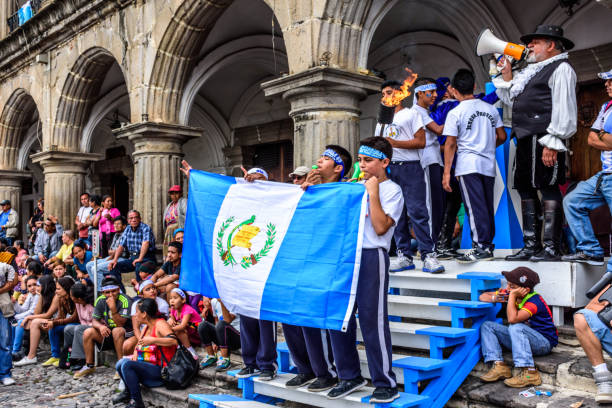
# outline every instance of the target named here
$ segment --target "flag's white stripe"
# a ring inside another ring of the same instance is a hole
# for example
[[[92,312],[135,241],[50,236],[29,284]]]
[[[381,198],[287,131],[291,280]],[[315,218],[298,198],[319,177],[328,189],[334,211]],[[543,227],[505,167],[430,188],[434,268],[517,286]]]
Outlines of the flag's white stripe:
[[[352,315],[355,302],[361,260],[365,220],[368,198],[368,194],[363,194],[361,208],[361,212],[358,236],[357,248],[356,249],[355,262],[349,302],[342,326],[342,332],[347,330],[349,321]]]
[[[252,240],[253,247],[249,250],[237,247],[231,248],[238,264],[231,266],[225,266],[215,247],[213,254],[215,280],[220,297],[231,312],[245,315],[255,318],[259,318],[263,292],[270,272],[290,224],[297,206],[304,191],[298,186],[287,184],[264,182],[244,183],[238,178],[237,184],[230,186],[218,214],[214,231],[213,242],[215,242],[222,223],[232,216],[234,220],[224,233],[222,243],[225,251],[230,231],[252,216],[256,216],[254,225],[260,228],[259,233]],[[270,222],[276,226],[276,239],[270,251],[257,264],[245,269],[240,264],[241,257],[257,253],[263,246],[266,239],[267,226]]]

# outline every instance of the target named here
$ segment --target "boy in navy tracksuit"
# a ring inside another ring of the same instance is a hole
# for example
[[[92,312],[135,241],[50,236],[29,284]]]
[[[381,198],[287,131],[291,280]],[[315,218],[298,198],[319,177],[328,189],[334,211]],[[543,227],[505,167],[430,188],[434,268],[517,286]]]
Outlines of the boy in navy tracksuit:
[[[237,378],[245,378],[258,375],[261,380],[269,381],[276,377],[276,372],[277,366],[276,359],[277,355],[276,350],[276,323],[269,321],[252,318],[244,315],[240,315],[240,336],[242,357],[245,365],[236,375]],[[264,169],[256,168],[252,168],[248,172],[243,169],[245,180],[251,182],[257,180],[267,180],[268,176]]]
[[[308,385],[308,391],[315,392],[320,392],[331,388],[337,384],[337,376],[333,361],[333,355],[331,347],[331,342],[328,330],[309,327],[301,327],[283,323],[283,331],[292,359],[299,373],[285,384],[289,388],[296,388]],[[310,171],[302,187],[306,188],[310,185],[341,181],[352,167],[352,160],[347,150],[338,145],[328,145],[317,162],[317,169]]]
[[[390,143],[382,137],[372,137],[362,141],[359,150],[360,169],[364,175],[365,185],[368,195],[368,208],[364,228],[363,245],[355,305],[358,310],[361,330],[364,340],[369,368],[373,384],[376,388],[370,400],[371,404],[390,402],[399,397],[395,375],[392,370],[391,337],[389,328],[387,303],[389,260],[388,253],[395,226],[401,215],[404,203],[401,188],[387,177],[387,168],[394,152]],[[326,396],[331,399],[338,399],[355,391],[366,385],[365,379],[361,376],[359,356],[356,347],[356,318],[353,312],[346,332],[330,330],[332,346],[340,381]]]

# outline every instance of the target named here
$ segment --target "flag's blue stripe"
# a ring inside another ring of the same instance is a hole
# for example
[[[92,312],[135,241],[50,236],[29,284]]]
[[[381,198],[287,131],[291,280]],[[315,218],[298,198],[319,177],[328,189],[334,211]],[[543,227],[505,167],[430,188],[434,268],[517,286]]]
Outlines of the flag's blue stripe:
[[[192,170],[190,174],[187,216],[186,218],[182,260],[181,264],[180,287],[203,295],[212,298],[218,298],[219,294],[215,283],[212,258],[215,246],[213,233],[218,214],[229,189],[236,182],[236,178],[196,170]]]
[[[262,299],[260,315],[261,320],[285,322],[297,325],[341,330],[349,302],[359,235],[360,216],[364,189],[364,185],[349,183],[334,183],[309,187],[303,195],[296,209],[265,286]]]

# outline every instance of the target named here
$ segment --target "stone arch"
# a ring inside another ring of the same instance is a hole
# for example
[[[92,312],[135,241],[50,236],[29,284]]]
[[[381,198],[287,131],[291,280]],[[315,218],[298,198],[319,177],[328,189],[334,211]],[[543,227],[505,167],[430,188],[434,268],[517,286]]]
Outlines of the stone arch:
[[[38,109],[34,100],[26,90],[22,88],[17,88],[11,95],[7,101],[0,115],[0,169],[16,169],[18,164],[19,152],[21,146],[27,130],[31,127],[33,119],[38,115]],[[35,121],[39,123],[37,116]]]
[[[450,2],[442,0],[403,0],[415,7],[425,8],[436,14],[444,16],[454,22],[451,26],[453,35],[457,38],[461,51],[471,63],[481,58],[474,58],[474,44],[481,30],[486,27],[491,27],[501,38],[517,38],[520,33],[515,23],[509,18],[503,21],[495,17],[494,11],[500,13],[505,9],[503,5],[497,1],[492,3],[492,9],[481,0],[465,2]],[[374,0],[363,27],[359,44],[358,59],[360,67],[365,68],[368,64],[371,43],[377,29],[385,17],[399,1],[397,0]],[[486,80],[484,63],[474,67],[478,80]]]
[[[96,103],[92,108],[88,120],[83,129],[83,134],[80,143],[80,151],[85,152],[91,152],[95,128],[108,114],[123,104],[129,104],[129,96],[124,86],[118,86],[109,92],[98,101]]]
[[[262,64],[270,65],[270,58],[269,37],[265,36],[252,36],[227,43],[214,50],[195,67],[190,78],[185,87],[182,96],[179,117],[179,123],[184,124],[188,124],[191,108],[196,97],[199,91],[206,81],[225,66],[247,59],[250,61],[255,60],[260,60]],[[286,69],[286,55],[277,49],[275,52],[276,57],[279,62],[280,69]]]
[[[101,47],[94,47],[87,50],[80,55],[72,67],[64,83],[58,105],[53,130],[51,150],[70,151],[78,151],[83,130],[86,124],[108,70],[116,60],[112,53]]]
[[[217,19],[234,0],[185,0],[175,12],[163,35],[157,51],[149,83],[149,89],[147,97],[147,111],[150,121],[172,123],[178,123],[179,106],[184,86],[193,67],[194,60],[207,36]]]

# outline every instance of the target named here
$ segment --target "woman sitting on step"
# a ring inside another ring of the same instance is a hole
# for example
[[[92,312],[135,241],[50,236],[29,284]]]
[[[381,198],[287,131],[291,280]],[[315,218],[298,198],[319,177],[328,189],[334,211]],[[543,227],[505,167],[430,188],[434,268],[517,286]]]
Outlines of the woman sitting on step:
[[[131,399],[128,408],[138,408],[145,406],[141,395],[140,384],[150,387],[158,387],[162,385],[161,374],[162,367],[166,365],[165,361],[170,361],[175,354],[178,343],[176,337],[167,337],[173,334],[172,329],[166,321],[160,317],[155,299],[145,298],[138,303],[137,310],[137,317],[140,323],[144,325],[134,353],[130,358],[124,357],[116,363],[116,370],[127,387],[113,399],[113,403],[126,402]]]
[[[78,315],[73,301],[70,296],[70,291],[75,282],[70,276],[65,276],[59,279],[56,284],[53,277],[48,274],[40,278],[41,288],[41,297],[34,314],[24,318],[22,322],[23,327],[30,330],[30,346],[28,355],[13,365],[20,366],[37,363],[36,352],[40,341],[41,331],[48,331],[52,357],[42,364],[44,366],[58,366],[59,362],[61,344],[60,343],[60,337],[66,325],[75,324],[78,322]],[[49,300],[51,291],[55,288],[55,295]]]

